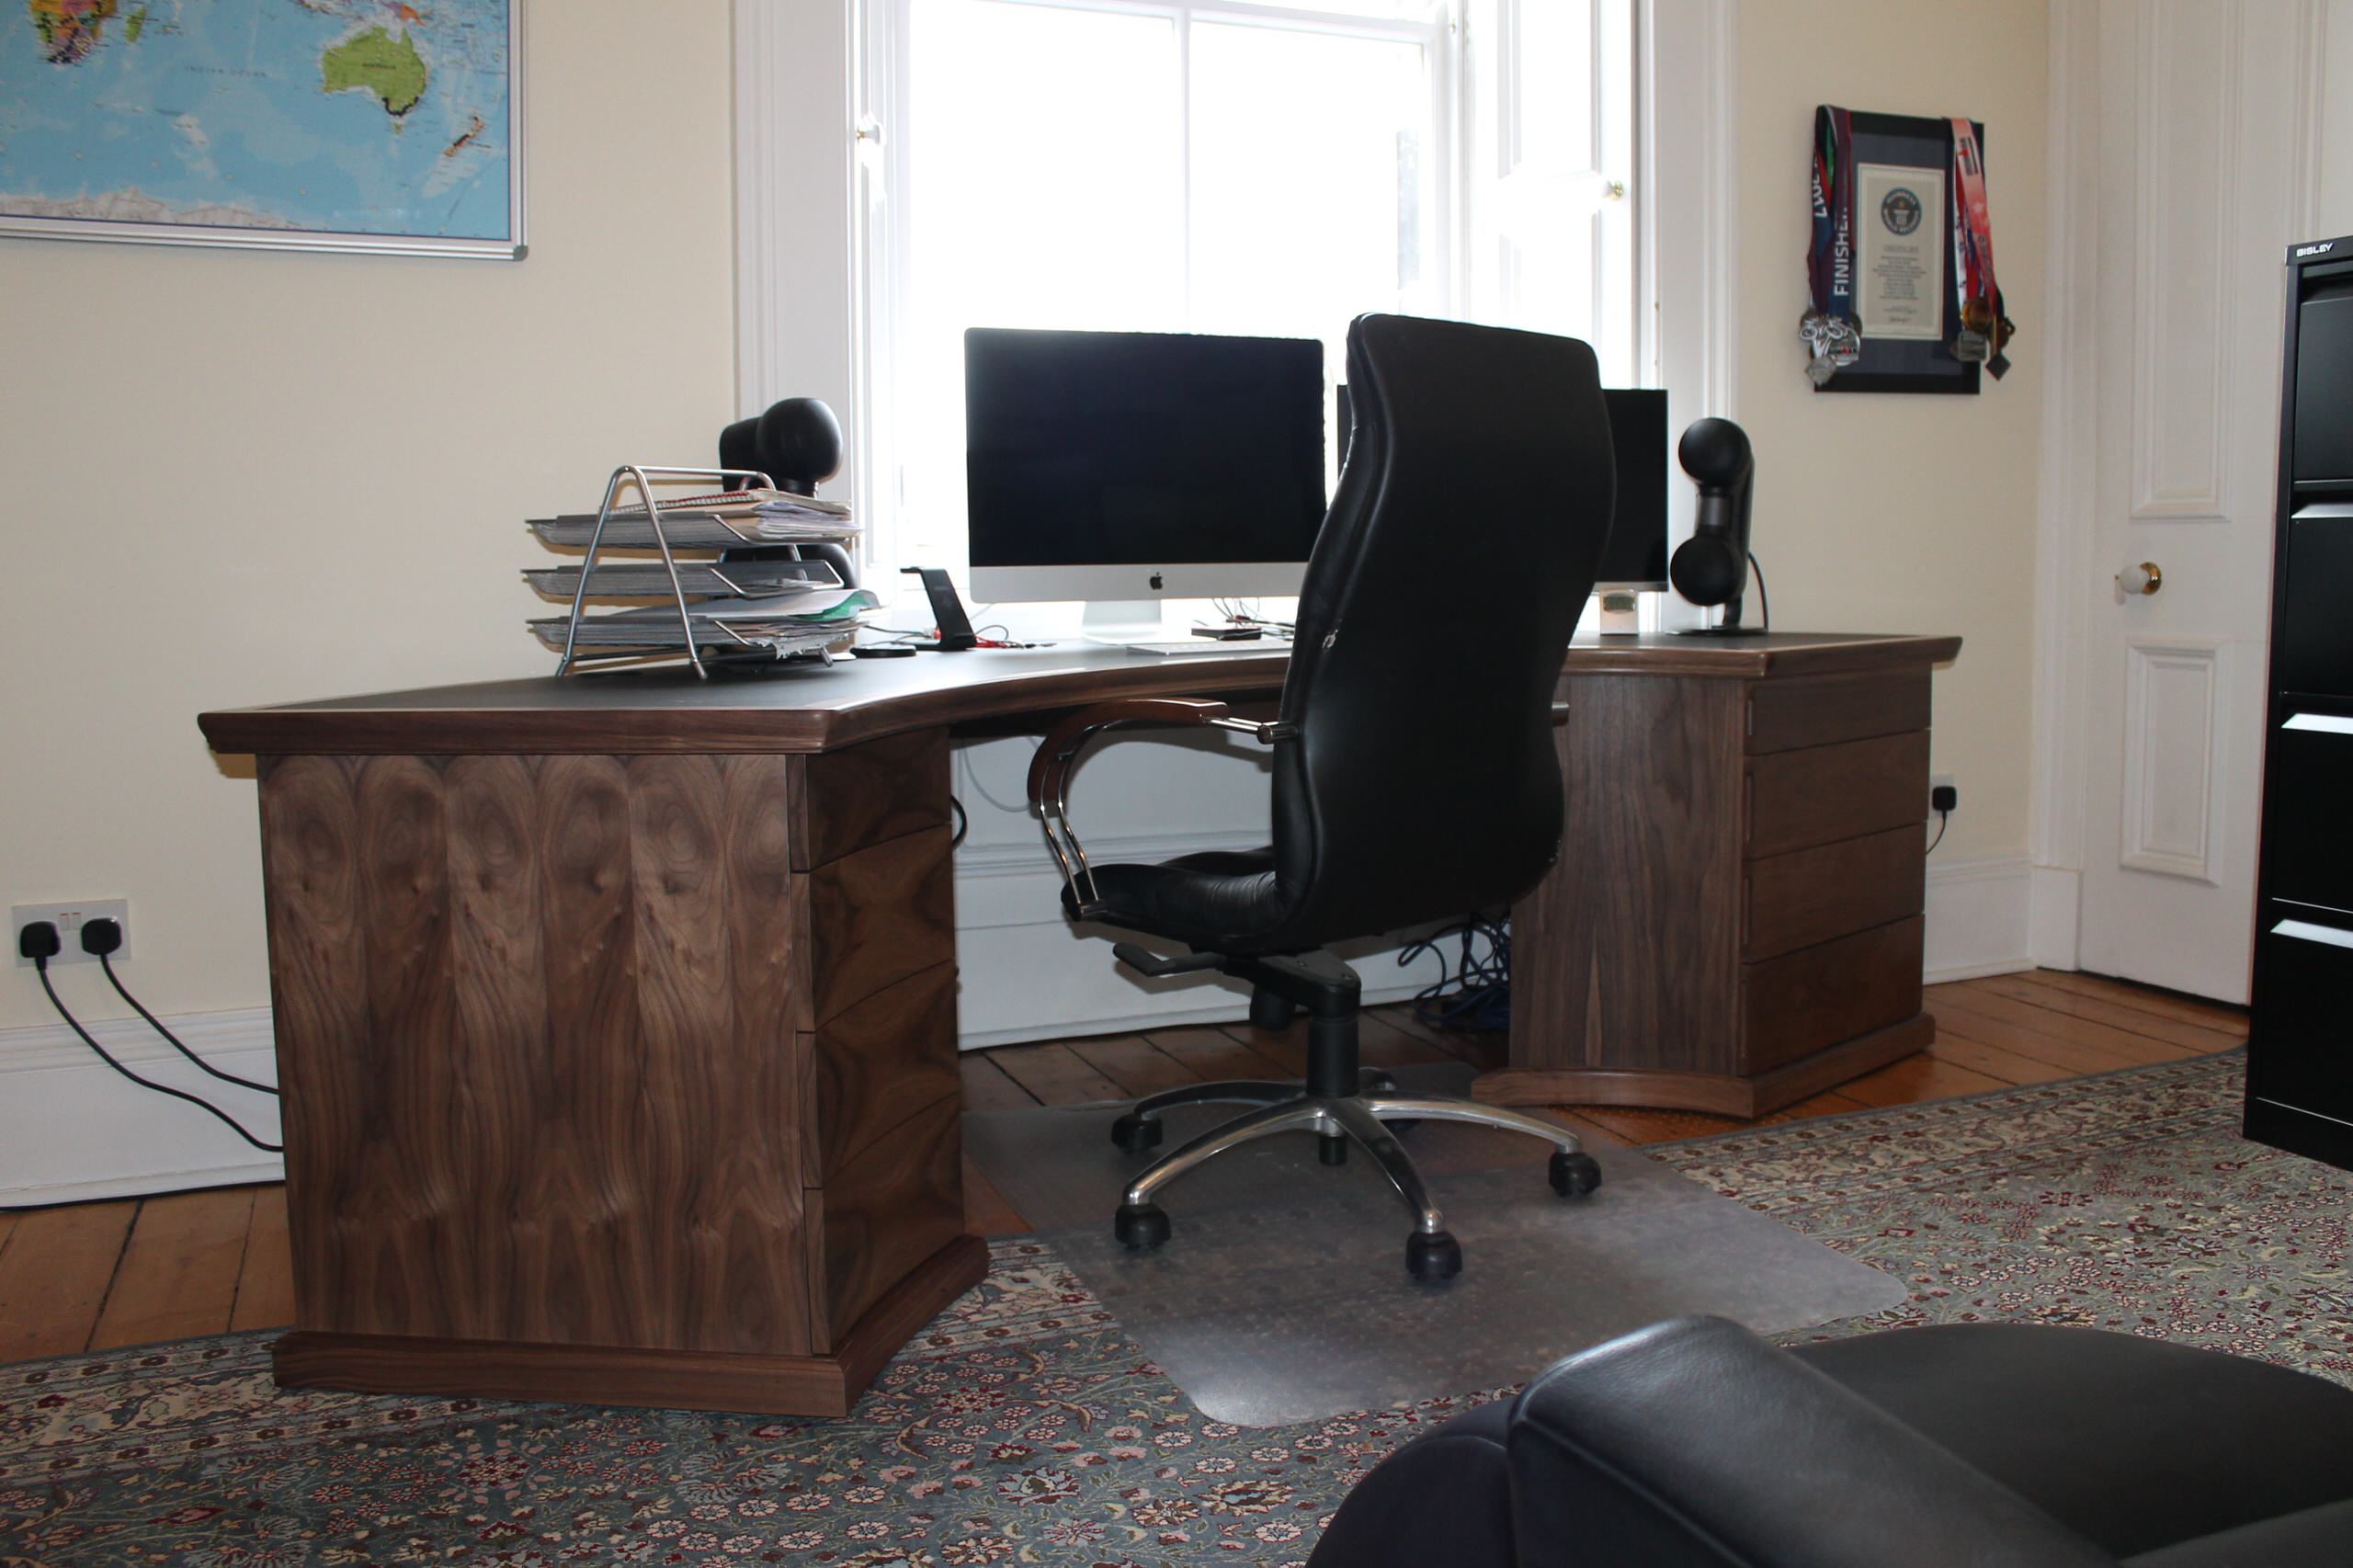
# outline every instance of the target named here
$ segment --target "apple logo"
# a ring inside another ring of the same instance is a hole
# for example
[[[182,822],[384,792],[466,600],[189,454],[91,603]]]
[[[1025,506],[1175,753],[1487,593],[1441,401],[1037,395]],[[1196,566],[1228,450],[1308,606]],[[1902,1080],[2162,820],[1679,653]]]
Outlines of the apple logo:
[[[1156,591],[1163,589],[1164,585],[1164,577],[1162,573],[1155,571],[1150,576],[1150,587]]]

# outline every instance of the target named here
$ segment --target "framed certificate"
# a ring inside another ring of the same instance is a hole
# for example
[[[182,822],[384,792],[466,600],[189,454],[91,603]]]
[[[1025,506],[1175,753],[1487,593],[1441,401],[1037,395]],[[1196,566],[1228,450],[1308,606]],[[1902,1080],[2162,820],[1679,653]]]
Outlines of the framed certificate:
[[[1855,322],[1861,334],[1861,355],[1813,389],[1819,392],[1903,392],[1972,394],[1980,390],[1980,366],[1955,358],[1950,348],[1961,327],[1954,276],[1954,228],[1949,182],[1954,153],[1952,124],[1946,119],[1856,111],[1851,116],[1853,177],[1853,280]],[[1985,132],[1980,124],[1975,131],[1982,149]]]

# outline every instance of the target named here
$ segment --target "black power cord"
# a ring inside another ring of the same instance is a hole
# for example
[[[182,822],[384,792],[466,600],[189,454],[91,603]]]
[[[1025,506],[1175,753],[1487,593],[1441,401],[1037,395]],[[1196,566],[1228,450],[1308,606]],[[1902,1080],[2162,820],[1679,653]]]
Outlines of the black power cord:
[[[110,956],[120,949],[123,939],[119,925],[110,918],[101,917],[85,922],[80,931],[80,943],[85,951],[97,958],[110,984],[128,1005],[188,1061],[216,1079],[261,1093],[276,1096],[280,1092],[275,1085],[245,1078],[215,1067],[195,1052],[165,1026],[129,992],[111,967]]]
[[[1769,597],[1761,565],[1752,550],[1747,555],[1749,565],[1755,574],[1757,585],[1761,619],[1760,632],[1770,633]]]
[[[196,1105],[223,1122],[252,1146],[266,1153],[282,1153],[284,1145],[260,1140],[223,1110],[202,1097],[145,1078],[127,1068],[106,1051],[63,1003],[49,977],[48,961],[63,949],[54,925],[44,921],[29,923],[19,931],[19,954],[32,960],[40,983],[53,1006],[80,1040],[110,1068],[133,1083],[155,1092]]]
[[[1459,925],[1433,933],[1401,950],[1397,962],[1403,968],[1425,953],[1437,957],[1445,971],[1438,980],[1417,994],[1413,1002],[1416,1016],[1426,1023],[1461,1030],[1503,1030],[1509,1026],[1510,976],[1509,916],[1484,917],[1474,915]],[[1460,936],[1459,958],[1451,963],[1439,943]],[[1475,944],[1483,937],[1487,945],[1483,955],[1479,953]]]

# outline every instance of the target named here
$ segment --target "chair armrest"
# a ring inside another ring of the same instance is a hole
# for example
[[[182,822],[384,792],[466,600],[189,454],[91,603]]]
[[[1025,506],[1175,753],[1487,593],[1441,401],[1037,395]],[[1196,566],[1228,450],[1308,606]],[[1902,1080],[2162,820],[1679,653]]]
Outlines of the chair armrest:
[[[1051,729],[1033,757],[1028,778],[1028,796],[1032,808],[1041,808],[1047,801],[1060,802],[1068,770],[1093,734],[1101,729],[1127,723],[1150,722],[1199,726],[1230,716],[1229,705],[1216,700],[1173,698],[1136,698],[1093,705],[1065,717]]]
[[[1072,714],[1056,724],[1034,756],[1027,782],[1029,805],[1039,813],[1049,846],[1062,871],[1074,905],[1084,918],[1099,909],[1099,894],[1083,848],[1067,818],[1065,798],[1069,773],[1089,739],[1098,731],[1121,724],[1145,722],[1225,728],[1245,733],[1268,744],[1292,737],[1294,727],[1281,721],[1261,722],[1234,717],[1226,703],[1210,699],[1174,698],[1137,698],[1095,705]]]
[[[1654,1568],[1882,1568],[1894,1562],[1935,1562],[1941,1568],[2117,1568],[2116,1560],[2020,1496],[1817,1369],[1724,1319],[1690,1317],[1662,1324],[1561,1362],[1530,1385],[1515,1406],[1507,1442],[1520,1564],[1641,1562]]]

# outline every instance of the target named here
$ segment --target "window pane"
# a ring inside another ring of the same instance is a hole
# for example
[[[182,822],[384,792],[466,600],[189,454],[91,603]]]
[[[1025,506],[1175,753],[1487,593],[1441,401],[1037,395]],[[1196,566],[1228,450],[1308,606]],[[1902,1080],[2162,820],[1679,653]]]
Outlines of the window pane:
[[[906,459],[903,496],[908,541],[938,551],[962,536],[962,333],[968,325],[1180,330],[1183,295],[1182,171],[1176,31],[1170,19],[985,0],[913,0],[909,54],[904,319],[893,410]]]
[[[1317,336],[1325,342],[1329,364],[1339,369],[1347,321],[1363,312],[1432,309],[1437,256],[1427,231],[1427,93],[1422,49],[1415,44],[1198,21],[1192,31],[1192,328],[1205,332]]]

